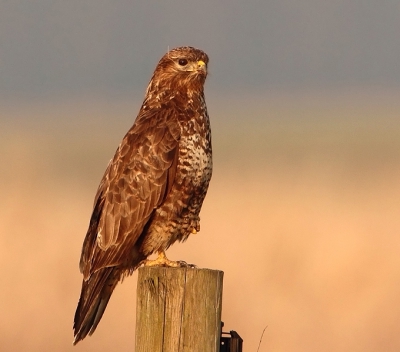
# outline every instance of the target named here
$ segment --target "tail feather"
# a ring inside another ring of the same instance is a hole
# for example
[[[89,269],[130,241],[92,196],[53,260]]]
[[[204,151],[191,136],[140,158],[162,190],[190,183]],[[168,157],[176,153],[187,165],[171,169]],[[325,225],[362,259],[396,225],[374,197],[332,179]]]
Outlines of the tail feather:
[[[74,340],[73,344],[75,345],[89,334],[90,335],[94,332],[105,310],[112,293],[119,280],[119,270],[114,267],[109,268],[103,268],[92,274],[87,281],[83,280],[81,294],[74,318],[74,323],[73,327],[74,331]]]

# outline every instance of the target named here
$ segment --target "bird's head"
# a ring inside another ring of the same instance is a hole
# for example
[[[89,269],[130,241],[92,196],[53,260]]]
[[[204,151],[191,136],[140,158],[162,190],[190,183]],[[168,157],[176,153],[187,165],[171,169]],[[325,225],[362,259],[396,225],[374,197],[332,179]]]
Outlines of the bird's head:
[[[162,57],[157,66],[153,75],[150,85],[156,85],[158,89],[183,90],[181,89],[202,91],[207,74],[207,66],[209,60],[207,54],[200,50],[192,47],[179,47],[169,51]]]

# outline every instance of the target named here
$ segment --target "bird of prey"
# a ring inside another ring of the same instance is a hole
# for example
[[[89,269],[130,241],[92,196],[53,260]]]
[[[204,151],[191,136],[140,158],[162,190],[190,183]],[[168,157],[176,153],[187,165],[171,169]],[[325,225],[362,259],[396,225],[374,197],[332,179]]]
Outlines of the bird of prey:
[[[207,74],[208,56],[203,51],[190,47],[179,47],[167,52],[158,63],[147,89],[144,101],[133,125],[124,137],[108,166],[98,188],[88,229],[83,245],[80,262],[80,270],[83,275],[82,289],[74,320],[74,344],[94,332],[103,314],[112,293],[118,282],[142,265],[179,266],[182,262],[171,262],[165,255],[165,250],[177,241],[185,241],[189,235],[200,231],[199,215],[212,174],[212,153],[210,124],[204,96],[204,85]],[[146,257],[158,252],[158,258],[151,261]]]

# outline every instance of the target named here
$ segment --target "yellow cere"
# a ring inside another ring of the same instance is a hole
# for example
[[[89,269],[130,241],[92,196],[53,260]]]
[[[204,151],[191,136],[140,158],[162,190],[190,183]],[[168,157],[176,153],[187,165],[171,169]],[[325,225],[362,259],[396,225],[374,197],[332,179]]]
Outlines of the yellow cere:
[[[202,67],[206,65],[202,60],[199,60],[198,63],[198,65]]]

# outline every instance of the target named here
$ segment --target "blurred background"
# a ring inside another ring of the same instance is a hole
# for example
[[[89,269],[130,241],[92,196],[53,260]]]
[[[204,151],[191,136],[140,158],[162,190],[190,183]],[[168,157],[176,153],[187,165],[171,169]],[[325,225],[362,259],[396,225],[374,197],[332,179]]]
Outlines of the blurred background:
[[[96,333],[72,348],[72,324],[81,284],[78,262],[96,190],[109,159],[136,117],[148,82],[160,57],[170,48],[188,44],[202,49],[210,55],[209,75],[206,85],[206,97],[213,130],[214,176],[201,215],[201,233],[169,249],[169,257],[224,271],[223,319],[226,330],[236,330],[244,340],[244,351],[257,351],[263,329],[267,326],[258,351],[400,351],[400,291],[400,98],[400,6],[398,1],[331,0],[211,1],[41,0],[0,0],[0,263],[3,273],[0,295],[0,339],[1,351],[134,351],[136,273],[117,287]]]

